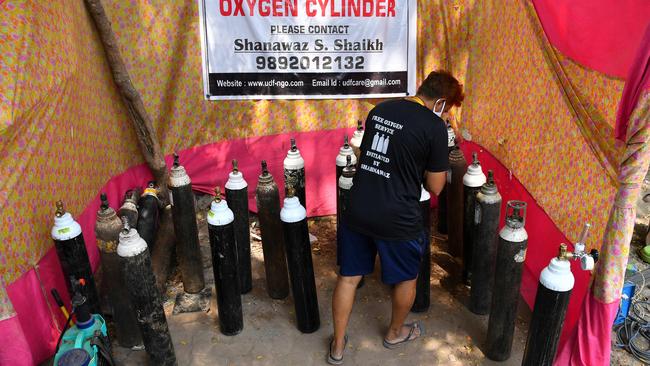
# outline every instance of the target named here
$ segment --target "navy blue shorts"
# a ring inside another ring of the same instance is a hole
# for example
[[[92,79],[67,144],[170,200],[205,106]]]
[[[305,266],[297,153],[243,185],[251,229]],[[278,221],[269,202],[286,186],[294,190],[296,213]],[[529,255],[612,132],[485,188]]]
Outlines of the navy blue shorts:
[[[417,239],[402,241],[393,241],[379,240],[354,231],[341,222],[338,230],[337,263],[340,267],[340,276],[355,276],[371,274],[374,270],[375,256],[379,254],[382,272],[382,282],[391,285],[416,278],[418,274],[425,247],[429,243],[424,230]]]

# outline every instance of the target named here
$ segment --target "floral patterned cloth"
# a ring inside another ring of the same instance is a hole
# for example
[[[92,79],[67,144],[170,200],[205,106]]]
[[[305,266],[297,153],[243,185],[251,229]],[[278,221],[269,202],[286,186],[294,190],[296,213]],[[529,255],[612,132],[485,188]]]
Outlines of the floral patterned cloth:
[[[622,161],[618,178],[620,185],[610,215],[603,240],[601,258],[597,267],[593,288],[594,297],[604,303],[610,303],[620,298],[627,264],[636,215],[636,203],[640,193],[643,180],[650,165],[650,90],[646,90],[631,116],[628,124],[626,149]]]

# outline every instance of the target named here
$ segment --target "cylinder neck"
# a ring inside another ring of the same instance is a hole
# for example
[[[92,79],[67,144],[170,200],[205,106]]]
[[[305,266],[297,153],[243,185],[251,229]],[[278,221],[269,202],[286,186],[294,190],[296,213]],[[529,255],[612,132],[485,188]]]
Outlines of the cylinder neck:
[[[489,170],[487,180],[485,184],[481,187],[481,192],[485,195],[495,195],[499,192],[498,191],[496,184],[494,180],[494,175],[492,170]]]
[[[520,201],[512,200],[507,202],[506,209],[506,225],[511,228],[516,229],[524,227],[525,223],[526,211],[527,206],[526,202]]]
[[[184,167],[178,163],[178,155],[175,154],[174,166],[171,168],[169,181],[171,187],[179,187],[191,184],[191,181]]]
[[[58,217],[62,217],[66,212],[65,210],[63,201],[60,200],[56,202],[56,207],[55,216]]]
[[[102,193],[100,196],[101,202],[100,208],[97,213],[97,221],[108,221],[115,218],[116,214],[115,211],[110,207],[108,202],[106,193]]]
[[[269,173],[266,161],[264,159],[261,164],[262,170],[262,171],[258,178],[258,183],[261,184],[268,184],[272,182],[273,182],[273,176]]]

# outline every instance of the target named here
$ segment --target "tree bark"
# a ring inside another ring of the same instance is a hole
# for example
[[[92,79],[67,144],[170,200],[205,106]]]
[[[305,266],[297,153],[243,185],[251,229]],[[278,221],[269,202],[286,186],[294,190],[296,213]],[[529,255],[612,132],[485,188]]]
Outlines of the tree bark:
[[[159,197],[165,205],[169,202],[169,191],[167,186],[168,178],[168,172],[162,151],[150,117],[145,108],[140,94],[133,85],[123,60],[113,31],[100,0],[85,0],[86,7],[95,23],[98,32],[103,44],[107,60],[113,75],[113,77],[135,130],[143,157],[151,170],[159,187]]]

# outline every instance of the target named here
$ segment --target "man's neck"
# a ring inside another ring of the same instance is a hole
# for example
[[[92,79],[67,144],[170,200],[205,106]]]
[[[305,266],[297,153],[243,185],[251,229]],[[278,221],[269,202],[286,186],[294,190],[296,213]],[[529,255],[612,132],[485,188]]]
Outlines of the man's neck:
[[[417,99],[418,98],[424,103],[425,107],[431,110],[433,109],[435,102],[435,101],[424,96],[419,94],[416,94]]]

